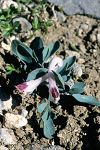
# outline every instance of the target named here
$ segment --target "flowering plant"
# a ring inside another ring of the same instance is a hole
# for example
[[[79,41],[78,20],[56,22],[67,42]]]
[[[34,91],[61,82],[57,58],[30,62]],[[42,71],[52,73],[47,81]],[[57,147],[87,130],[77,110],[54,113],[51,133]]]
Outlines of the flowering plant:
[[[55,130],[53,122],[54,117],[51,110],[50,103],[52,102],[56,104],[59,103],[60,98],[60,94],[63,94],[70,95],[76,99],[77,101],[94,105],[99,106],[100,106],[100,102],[95,99],[94,97],[90,96],[83,95],[84,89],[85,86],[83,82],[79,82],[70,85],[71,76],[74,65],[76,61],[76,57],[75,56],[71,57],[67,57],[63,60],[60,56],[55,55],[55,54],[59,47],[59,43],[58,41],[54,43],[49,44],[47,47],[44,47],[43,42],[40,37],[36,37],[32,42],[29,47],[22,43],[21,41],[15,40],[12,41],[12,51],[15,56],[24,64],[24,69],[29,73],[25,82],[17,85],[16,87],[19,91],[24,93],[25,95],[29,93],[30,94],[34,92],[41,83],[44,83],[48,88],[48,99],[44,98],[38,106],[38,112],[41,114],[40,123],[43,129],[44,135],[48,138],[52,139],[55,132]]]

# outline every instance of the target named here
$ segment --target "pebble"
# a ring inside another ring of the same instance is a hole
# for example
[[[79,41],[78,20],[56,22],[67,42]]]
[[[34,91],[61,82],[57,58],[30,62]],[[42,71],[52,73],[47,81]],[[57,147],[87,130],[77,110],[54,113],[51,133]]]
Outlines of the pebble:
[[[12,144],[16,144],[17,141],[15,136],[12,130],[8,130],[7,128],[0,128],[0,142],[2,142],[6,145]]]
[[[67,55],[73,57],[71,56],[76,56],[76,58],[80,58],[80,54],[77,52],[70,50],[66,50],[66,53]]]
[[[8,9],[8,6],[9,8],[12,4],[15,8],[18,8],[18,4],[15,2],[11,0],[1,0],[0,3],[0,7],[3,9]]]
[[[76,64],[78,63],[74,64],[73,69],[73,75],[75,75],[77,77],[81,77],[82,75],[82,69],[80,65],[81,64]]]
[[[96,40],[96,35],[95,34],[91,34],[90,36],[90,40],[91,42],[95,42]]]
[[[71,79],[67,81],[66,84],[67,85],[68,85],[70,89],[74,84],[74,80],[72,79]]]
[[[5,123],[6,127],[11,127],[9,128],[15,127],[16,128],[20,128],[26,125],[27,123],[27,119],[24,117],[20,115],[10,114],[12,113],[6,113],[5,116]]]
[[[28,113],[29,112],[25,109],[23,109],[22,108],[21,113],[20,115],[24,117],[26,117]]]
[[[78,61],[79,64],[81,64],[85,63],[85,59],[81,58],[79,58]]]
[[[0,146],[0,150],[10,150],[8,148],[2,145]]]
[[[61,23],[66,21],[66,17],[63,13],[56,11],[55,10],[56,16],[58,19],[60,23],[61,21]]]
[[[97,41],[100,46],[100,33],[98,33],[97,36]]]
[[[21,30],[22,32],[31,30],[32,26],[30,22],[26,19],[22,17],[18,17],[13,19],[13,23],[18,22],[19,22],[21,26]]]
[[[11,109],[12,105],[12,97],[8,94],[6,93],[4,88],[0,87],[0,111],[3,110],[7,110]]]

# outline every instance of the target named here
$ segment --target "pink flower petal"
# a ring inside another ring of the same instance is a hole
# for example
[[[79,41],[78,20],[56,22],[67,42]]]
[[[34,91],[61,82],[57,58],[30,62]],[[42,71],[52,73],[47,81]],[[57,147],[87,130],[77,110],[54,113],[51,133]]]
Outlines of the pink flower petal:
[[[18,91],[22,92],[28,87],[27,82],[25,82],[16,86],[17,90],[20,90]]]
[[[60,57],[56,56],[54,56],[50,63],[48,72],[51,72],[52,70],[56,71],[57,69],[63,65],[63,61]]]

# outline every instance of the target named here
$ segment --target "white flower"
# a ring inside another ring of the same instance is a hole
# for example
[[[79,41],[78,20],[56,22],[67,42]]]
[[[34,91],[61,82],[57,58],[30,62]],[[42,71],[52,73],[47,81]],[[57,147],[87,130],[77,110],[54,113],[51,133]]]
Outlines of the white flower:
[[[52,100],[55,104],[56,103],[60,100],[60,96],[59,89],[54,78],[53,73],[52,71],[56,71],[57,69],[63,65],[63,61],[60,57],[54,56],[55,57],[51,60],[48,71],[48,77],[49,87],[49,91],[51,98],[51,102]]]
[[[49,93],[51,98],[51,102],[52,100],[55,104],[56,103],[59,101],[60,97],[59,89],[57,85],[52,71],[56,71],[57,69],[63,65],[63,61],[60,57],[54,56],[50,63],[48,71],[48,73],[41,77],[35,80],[30,80],[32,81],[25,82],[16,86],[16,87],[19,91],[24,93],[26,95],[27,93],[31,93],[43,82],[48,79],[49,85]]]
[[[48,71],[49,72],[53,71],[52,70],[56,71],[57,69],[63,65],[63,61],[60,57],[56,56],[54,56],[50,63]]]
[[[49,88],[49,92],[51,100],[52,101],[55,103],[58,103],[59,99],[60,101],[60,96],[59,89],[54,78],[52,73],[49,73],[48,76]]]
[[[45,75],[37,79],[28,81],[29,82],[25,82],[16,86],[17,89],[21,92],[23,92],[26,96],[26,94],[31,93],[44,81],[48,78],[48,74],[45,74]]]

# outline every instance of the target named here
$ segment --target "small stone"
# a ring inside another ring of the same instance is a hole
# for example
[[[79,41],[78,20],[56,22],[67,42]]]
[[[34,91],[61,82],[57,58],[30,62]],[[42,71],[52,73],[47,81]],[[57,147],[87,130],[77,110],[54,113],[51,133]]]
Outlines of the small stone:
[[[89,29],[89,25],[87,24],[81,24],[80,27],[82,29],[85,31],[87,31]]]
[[[96,40],[96,35],[95,34],[91,34],[90,36],[90,40],[91,42],[95,42]]]
[[[85,63],[85,59],[79,58],[78,61],[79,64],[81,64]]]
[[[84,53],[86,53],[86,49],[84,44],[83,46],[83,43],[79,45],[80,52],[81,51]]]
[[[82,75],[82,69],[80,65],[76,63],[73,67],[73,75],[75,75],[77,77],[81,77]]]
[[[1,128],[0,131],[0,142],[2,142],[6,145],[12,144],[16,144],[17,141],[14,134],[12,130],[9,130],[5,128]]]
[[[22,108],[21,113],[20,115],[24,117],[26,117],[28,113],[29,112],[25,109],[23,109]]]
[[[97,41],[100,46],[100,33],[98,33],[97,36]]]
[[[58,18],[59,22],[62,22],[60,23],[65,22],[66,18],[66,17],[63,13],[56,11],[55,10],[56,16]]]
[[[26,19],[22,17],[17,17],[19,18],[14,18],[13,21],[13,23],[18,22],[19,22],[21,26],[21,30],[22,32],[31,30],[32,26],[30,22]]]
[[[0,150],[10,150],[8,148],[2,145],[0,146]]]
[[[5,50],[10,51],[11,48],[10,45],[7,44],[2,41],[1,43],[1,47]]]
[[[8,94],[6,93],[4,88],[0,87],[0,110],[7,110],[11,109],[12,103],[12,97]]]
[[[8,6],[9,8],[12,4],[15,8],[18,8],[18,4],[15,2],[11,0],[1,0],[0,5],[1,8],[4,9],[8,9]]]
[[[42,150],[64,150],[66,149],[62,147],[57,145],[53,145],[55,146],[51,146],[47,148],[43,148]]]
[[[76,56],[76,58],[80,58],[80,54],[77,52],[70,50],[66,50],[66,55],[71,56]]]
[[[5,123],[6,127],[11,127],[9,128],[13,127],[20,128],[26,125],[27,123],[27,119],[24,117],[20,115],[15,115],[10,113],[6,113],[5,116]]]
[[[4,101],[3,102],[3,110],[7,110],[11,109],[12,105],[12,97],[9,98],[11,99]]]
[[[71,79],[67,81],[66,84],[67,85],[68,85],[70,89],[74,84],[74,80],[72,79]]]

